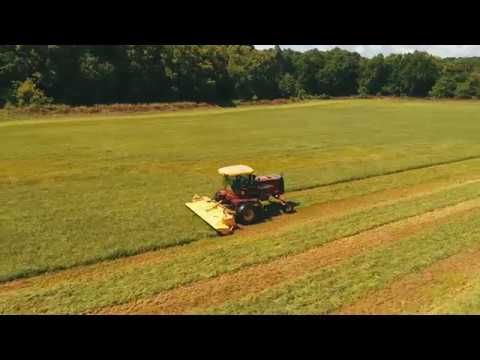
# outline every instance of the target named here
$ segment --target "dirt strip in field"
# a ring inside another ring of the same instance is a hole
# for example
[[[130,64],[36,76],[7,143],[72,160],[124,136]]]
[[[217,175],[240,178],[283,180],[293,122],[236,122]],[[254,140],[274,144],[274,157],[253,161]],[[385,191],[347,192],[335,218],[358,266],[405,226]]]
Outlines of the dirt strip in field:
[[[463,290],[471,278],[480,272],[480,248],[472,250],[455,255],[432,265],[418,273],[408,275],[394,282],[384,289],[376,291],[356,302],[345,306],[338,310],[336,314],[427,314],[435,302],[446,297],[452,297]]]
[[[390,189],[347,199],[314,205],[300,209],[297,213],[284,216],[275,217],[270,221],[241,229],[234,234],[231,238],[240,237],[245,238],[245,241],[253,241],[257,238],[271,234],[280,234],[284,231],[313,222],[323,221],[340,217],[352,212],[366,210],[370,208],[389,205],[400,200],[412,199],[428,195],[436,192],[466,185],[480,181],[478,178],[466,181],[453,183],[450,181],[435,181],[408,187]],[[91,265],[73,267],[69,269],[28,278],[20,279],[0,284],[0,295],[4,292],[17,290],[33,286],[48,287],[60,282],[78,278],[89,279],[99,279],[112,273],[129,267],[136,268],[147,264],[158,263],[170,260],[176,257],[222,247],[222,238],[211,238],[180,246],[148,252],[137,255],[101,262]]]
[[[228,273],[212,279],[204,280],[160,294],[156,296],[138,300],[125,304],[91,311],[95,314],[172,314],[193,313],[198,310],[220,305],[227,301],[236,300],[248,295],[259,293],[273,286],[281,285],[322,267],[335,264],[363,253],[373,248],[393,242],[409,236],[426,229],[439,225],[457,217],[468,214],[470,210],[480,207],[480,198],[452,206],[432,211],[427,213],[332,242],[297,255],[288,256],[268,263],[255,266],[233,273]]]

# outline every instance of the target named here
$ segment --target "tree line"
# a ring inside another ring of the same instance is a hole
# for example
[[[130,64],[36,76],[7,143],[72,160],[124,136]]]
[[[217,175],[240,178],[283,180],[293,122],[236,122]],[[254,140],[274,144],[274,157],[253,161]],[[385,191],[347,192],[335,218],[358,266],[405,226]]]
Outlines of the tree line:
[[[227,103],[233,100],[252,100],[296,97],[301,98],[320,96],[402,96],[452,98],[480,98],[480,58],[439,58],[423,52],[405,54],[379,55],[370,59],[364,58],[357,53],[337,48],[329,51],[314,50],[299,52],[277,46],[266,50],[256,50],[253,45],[107,45],[98,46],[32,45],[1,45],[0,50],[0,106],[7,104],[17,105],[48,104],[84,105],[122,103],[143,103],[187,101]]]

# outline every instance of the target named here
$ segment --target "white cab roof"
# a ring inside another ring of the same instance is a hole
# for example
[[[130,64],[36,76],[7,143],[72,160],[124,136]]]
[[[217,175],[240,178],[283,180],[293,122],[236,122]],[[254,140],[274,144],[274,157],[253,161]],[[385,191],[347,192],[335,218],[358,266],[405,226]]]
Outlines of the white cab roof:
[[[218,170],[219,174],[226,176],[232,176],[249,175],[253,173],[255,171],[251,167],[243,165],[233,165],[235,166],[230,166],[221,168]]]

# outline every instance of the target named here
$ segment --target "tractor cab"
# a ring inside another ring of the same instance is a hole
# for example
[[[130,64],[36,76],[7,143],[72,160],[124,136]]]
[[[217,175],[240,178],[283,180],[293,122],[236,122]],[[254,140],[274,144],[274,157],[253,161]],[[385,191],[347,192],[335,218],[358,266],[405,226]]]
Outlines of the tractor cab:
[[[244,165],[236,165],[222,168],[218,170],[219,174],[223,175],[223,184],[225,190],[230,190],[238,196],[245,196],[253,192],[257,189],[256,177],[252,168]]]
[[[243,165],[237,165],[222,168],[218,170],[219,174],[223,175],[224,181],[224,189],[219,191],[215,195],[215,200],[227,204],[233,208],[246,201],[254,202],[258,204],[261,201],[267,201],[272,197],[283,202],[281,196],[284,192],[284,181],[283,176],[277,175],[255,176],[253,168]]]

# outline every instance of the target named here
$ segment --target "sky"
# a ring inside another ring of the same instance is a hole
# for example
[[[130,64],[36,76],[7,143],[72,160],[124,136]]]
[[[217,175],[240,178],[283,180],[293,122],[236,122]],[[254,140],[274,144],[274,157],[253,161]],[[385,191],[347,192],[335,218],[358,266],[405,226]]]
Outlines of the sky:
[[[329,50],[337,47],[351,51],[355,51],[365,57],[372,57],[381,53],[388,55],[394,53],[401,53],[414,52],[415,50],[426,51],[431,54],[442,57],[459,57],[480,56],[480,45],[280,45],[281,48],[290,48],[299,51],[304,51],[316,48],[320,50]],[[275,45],[254,45],[257,49],[264,49],[272,47]]]

